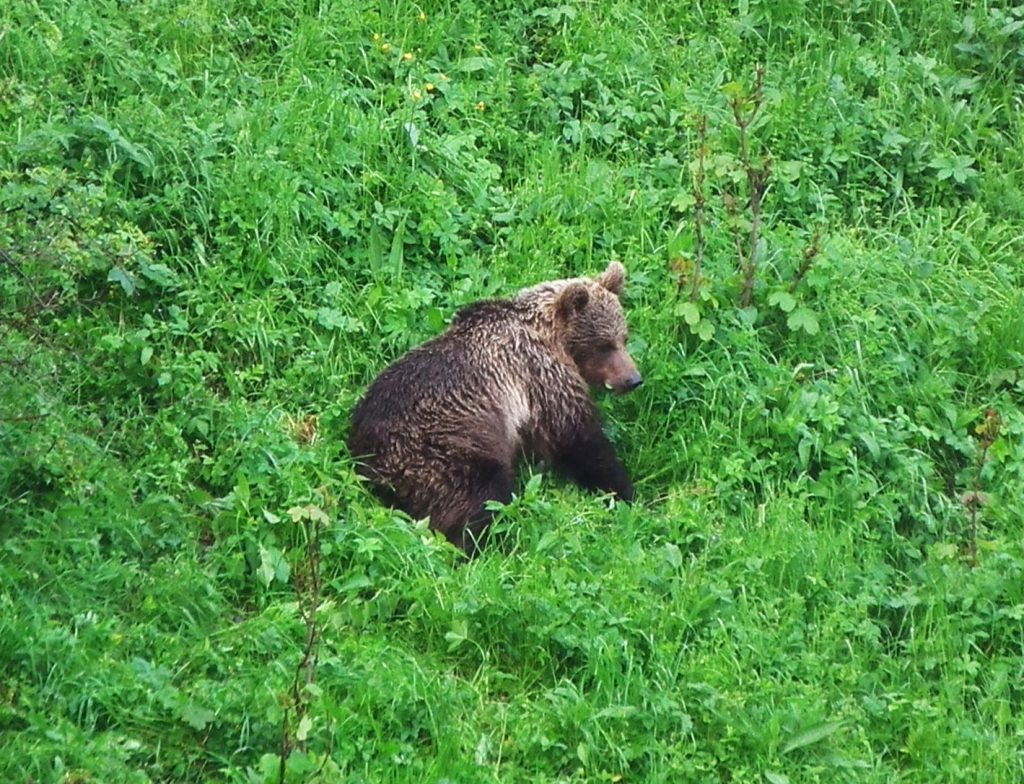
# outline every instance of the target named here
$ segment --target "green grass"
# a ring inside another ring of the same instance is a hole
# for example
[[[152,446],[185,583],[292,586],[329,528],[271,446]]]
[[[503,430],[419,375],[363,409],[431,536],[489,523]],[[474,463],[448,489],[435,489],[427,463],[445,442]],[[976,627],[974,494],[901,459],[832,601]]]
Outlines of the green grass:
[[[994,2],[655,3],[632,0],[413,3],[12,0],[0,9],[0,768],[5,781],[897,782],[1024,781],[1024,268],[1021,101],[1024,97],[1024,12]],[[638,503],[630,509],[581,492],[537,466],[523,470],[522,494],[501,514],[499,542],[467,564],[423,526],[380,506],[357,479],[344,447],[349,411],[385,364],[440,330],[458,306],[549,278],[599,271],[613,257],[625,261],[632,350],[648,383],[631,397],[600,400],[610,429],[637,481]],[[751,96],[756,63],[765,64],[764,105],[749,132],[753,166],[771,158],[753,308],[742,309],[735,237],[749,232],[748,184],[728,95]],[[704,278],[695,304],[687,300],[697,248],[692,173],[704,161]],[[791,286],[817,232],[819,249],[806,276]],[[303,664],[315,592],[314,656]],[[978,428],[997,411],[998,433]],[[708,116],[705,151],[696,128]]]

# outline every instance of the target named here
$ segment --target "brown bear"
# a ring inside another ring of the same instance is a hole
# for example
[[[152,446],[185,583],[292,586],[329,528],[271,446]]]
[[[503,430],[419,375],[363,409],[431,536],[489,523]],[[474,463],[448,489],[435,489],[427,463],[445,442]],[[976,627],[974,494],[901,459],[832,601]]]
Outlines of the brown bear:
[[[625,267],[613,261],[599,277],[551,281],[525,289],[510,299],[478,302],[460,310],[445,333],[405,355],[376,378],[354,411],[349,442],[350,453],[360,462],[359,472],[369,480],[381,498],[416,518],[430,516],[430,525],[472,555],[491,521],[487,501],[511,501],[516,461],[523,454],[542,459],[585,488],[612,492],[625,501],[633,500],[633,485],[612,444],[603,432],[598,412],[588,393],[588,384],[626,393],[643,382],[626,348],[627,328],[619,298],[625,278]]]

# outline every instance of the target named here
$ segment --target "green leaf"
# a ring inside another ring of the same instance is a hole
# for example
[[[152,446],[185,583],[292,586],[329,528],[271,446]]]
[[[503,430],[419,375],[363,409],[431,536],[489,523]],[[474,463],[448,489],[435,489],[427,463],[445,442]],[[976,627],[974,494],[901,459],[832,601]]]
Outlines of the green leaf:
[[[180,718],[195,729],[200,731],[205,729],[217,716],[213,711],[200,707],[193,703],[189,702],[180,710]]]
[[[149,362],[153,355],[153,348],[150,346],[146,346],[141,349],[140,356],[140,363],[144,366]]]
[[[259,549],[260,555],[260,564],[257,570],[257,575],[260,581],[268,589],[275,579],[283,583],[287,583],[290,576],[290,566],[279,549],[271,547],[267,548],[261,544]]]
[[[414,149],[418,146],[419,134],[419,130],[415,123],[409,122],[403,126],[407,133],[411,145]]]
[[[670,542],[665,545],[664,551],[665,559],[671,567],[677,569],[682,566],[683,560],[680,548],[675,544]]]
[[[715,333],[715,327],[707,320],[702,321],[697,330],[697,334],[702,341],[707,342],[713,338]]]
[[[729,99],[735,99],[743,97],[743,88],[741,84],[735,81],[733,81],[725,84],[720,88],[722,93]]]
[[[346,333],[354,333],[364,331],[364,325],[360,320],[335,309],[326,307],[322,307],[317,310],[316,315],[316,319],[319,324],[327,329],[331,329]]]
[[[107,276],[108,282],[116,282],[120,284],[126,295],[133,296],[137,288],[137,285],[133,276],[123,268],[119,266],[112,267]]]
[[[369,587],[373,584],[369,577],[365,574],[360,574],[351,578],[336,588],[338,593],[346,593],[360,590]]]
[[[828,722],[810,728],[799,733],[793,737],[785,744],[781,750],[781,754],[786,754],[798,749],[806,747],[817,743],[829,737],[843,727],[843,722]]]
[[[698,323],[701,319],[701,314],[699,306],[693,302],[687,301],[678,305],[676,309],[676,314],[682,317],[687,324],[692,327]]]
[[[448,643],[448,651],[452,652],[468,640],[468,622],[464,619],[457,619],[452,622],[450,631],[445,634],[445,638]]]
[[[329,523],[329,516],[319,507],[313,504],[303,506],[297,506],[293,507],[288,510],[289,515],[295,523],[305,520],[325,524]]]
[[[670,206],[675,210],[679,212],[688,212],[696,203],[694,194],[690,191],[686,190],[680,190],[678,194],[671,201]]]
[[[295,737],[299,741],[306,741],[313,727],[313,719],[307,714],[302,717],[297,728]]]
[[[770,306],[778,306],[784,313],[790,313],[795,308],[797,303],[795,297],[787,291],[775,291],[771,293],[768,301]]]
[[[880,457],[880,448],[876,438],[871,433],[863,432],[858,434],[859,439],[867,449],[873,459],[878,460]]]
[[[758,314],[758,309],[754,306],[748,306],[750,307],[741,308],[736,311],[739,321],[744,325],[750,327],[754,326],[757,320]]]
[[[493,67],[493,62],[490,58],[482,57],[470,57],[463,60],[458,63],[455,70],[464,73],[473,73],[478,71],[489,70]]]
[[[777,173],[781,179],[787,182],[793,182],[799,179],[804,165],[802,161],[795,160],[777,161],[773,167],[773,171]]]
[[[176,275],[170,268],[163,264],[155,263],[150,263],[139,255],[137,257],[140,274],[146,278],[161,287],[173,287],[178,285],[178,279]]]
[[[789,329],[794,331],[802,329],[809,335],[816,335],[820,329],[817,318],[813,311],[805,307],[800,307],[793,311],[787,320],[787,325]]]
[[[439,308],[435,306],[428,309],[425,314],[427,324],[431,332],[438,332],[442,330],[445,324],[445,317],[443,311]]]
[[[806,468],[809,464],[810,458],[810,452],[813,442],[811,438],[805,436],[798,444],[797,451],[800,462],[801,465]]]

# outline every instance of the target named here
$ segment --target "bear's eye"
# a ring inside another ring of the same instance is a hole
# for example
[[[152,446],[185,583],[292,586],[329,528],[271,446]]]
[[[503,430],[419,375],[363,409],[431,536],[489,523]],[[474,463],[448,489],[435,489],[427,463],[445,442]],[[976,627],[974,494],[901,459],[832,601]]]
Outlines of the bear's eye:
[[[606,342],[601,344],[598,348],[599,351],[604,354],[614,353],[617,349],[616,343],[611,342]]]

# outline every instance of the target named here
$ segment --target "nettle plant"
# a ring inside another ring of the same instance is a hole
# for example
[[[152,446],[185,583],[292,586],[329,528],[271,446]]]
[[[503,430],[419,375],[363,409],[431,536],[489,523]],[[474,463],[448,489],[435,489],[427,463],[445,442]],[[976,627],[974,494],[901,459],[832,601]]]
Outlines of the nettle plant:
[[[689,166],[690,183],[682,187],[671,205],[682,216],[667,246],[680,298],[675,310],[692,334],[707,342],[715,336],[715,315],[727,301],[735,301],[743,323],[769,322],[774,314],[784,315],[788,329],[814,335],[819,332],[818,318],[803,296],[812,266],[821,253],[823,236],[820,229],[801,232],[783,226],[766,233],[764,206],[772,187],[792,184],[800,177],[800,161],[776,161],[758,133],[768,121],[764,66],[756,66],[753,87],[749,91],[736,81],[721,87],[728,119],[717,128],[707,114],[700,113],[695,121],[696,143]],[[705,262],[709,252],[718,260],[732,255],[734,272],[718,280],[707,276]],[[773,281],[763,280],[767,261],[777,274]],[[758,298],[768,306],[763,316],[757,309]],[[709,246],[708,238],[712,233],[724,239]],[[725,231],[709,232],[709,227],[721,227]]]

